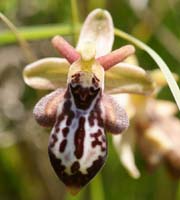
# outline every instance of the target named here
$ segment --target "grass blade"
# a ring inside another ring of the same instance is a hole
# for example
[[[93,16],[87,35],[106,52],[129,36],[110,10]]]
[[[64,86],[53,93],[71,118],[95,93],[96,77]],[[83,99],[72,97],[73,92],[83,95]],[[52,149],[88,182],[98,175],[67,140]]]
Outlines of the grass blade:
[[[80,24],[79,19],[78,12],[78,8],[77,1],[75,0],[71,0],[71,6],[72,20],[72,30],[74,34],[73,35],[74,39],[74,43],[76,43],[78,38],[76,34],[76,30],[79,24]]]
[[[35,59],[36,61],[36,57],[33,53],[28,43],[27,42],[19,32],[15,26],[6,16],[1,13],[0,14],[0,18],[8,27],[13,33],[18,41],[25,55],[26,59],[30,62],[34,61]]]
[[[71,25],[67,24],[55,24],[51,25],[47,24],[49,25],[34,26],[28,27],[22,27],[18,28],[18,31],[24,39],[28,41],[32,41],[37,40],[50,38],[54,36],[55,35],[60,35],[64,36],[67,35],[71,35],[73,34]],[[0,36],[0,45],[4,45],[8,44],[15,43],[17,40],[13,33],[9,31],[1,31]],[[76,32],[78,32],[80,26],[78,26]]]

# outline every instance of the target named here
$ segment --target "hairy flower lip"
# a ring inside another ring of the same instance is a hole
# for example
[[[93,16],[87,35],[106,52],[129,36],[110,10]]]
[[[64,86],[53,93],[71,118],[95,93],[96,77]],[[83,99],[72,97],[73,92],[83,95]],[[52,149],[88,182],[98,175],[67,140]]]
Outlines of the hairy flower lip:
[[[104,69],[105,70],[107,70],[115,65],[119,63],[125,59],[129,56],[135,53],[135,47],[132,45],[126,45],[122,47],[113,51],[110,53],[103,56],[101,56],[96,59]],[[77,52],[75,48],[71,45],[62,37],[57,35],[52,40],[52,44],[62,56],[66,58],[69,62],[71,64],[81,58],[81,57],[80,53]]]

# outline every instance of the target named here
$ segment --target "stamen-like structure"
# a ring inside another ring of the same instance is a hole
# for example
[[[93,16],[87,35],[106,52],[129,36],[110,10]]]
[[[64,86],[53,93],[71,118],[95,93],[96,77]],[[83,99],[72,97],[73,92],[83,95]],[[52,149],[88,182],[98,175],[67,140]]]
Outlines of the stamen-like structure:
[[[97,58],[97,61],[103,66],[104,70],[107,70],[119,63],[131,55],[133,55],[135,53],[135,49],[133,45],[128,45],[124,46],[104,56]]]
[[[73,46],[71,46],[66,40],[65,41],[63,37],[59,36],[55,36],[52,40],[52,42],[53,46],[57,49],[60,54],[68,60],[70,64],[71,64],[80,58],[80,54],[75,50]]]
[[[119,63],[125,59],[129,56],[134,54],[135,53],[135,49],[133,45],[126,45],[106,55],[99,57],[96,59],[104,69],[105,70],[107,70],[112,67]],[[61,37],[59,36],[55,36],[52,40],[52,42],[53,46],[57,49],[60,54],[68,60],[71,64],[79,59],[81,56],[68,42]]]

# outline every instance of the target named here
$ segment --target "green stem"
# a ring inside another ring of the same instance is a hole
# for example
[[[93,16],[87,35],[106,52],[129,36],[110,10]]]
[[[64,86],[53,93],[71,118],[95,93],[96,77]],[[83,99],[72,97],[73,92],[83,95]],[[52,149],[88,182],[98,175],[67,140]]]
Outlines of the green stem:
[[[104,200],[105,198],[103,187],[102,178],[100,172],[92,181],[90,185],[91,193],[91,199],[94,199],[92,200],[96,199],[100,200]]]
[[[163,73],[166,79],[170,89],[173,95],[177,105],[180,111],[180,91],[178,86],[173,76],[173,75],[169,69],[169,68],[165,62],[163,60],[154,50],[144,43],[132,36],[116,28],[115,29],[115,35],[116,35],[128,41],[129,41],[137,46],[143,50],[145,50],[153,59],[157,64]]]
[[[56,24],[52,25],[46,25],[30,27],[22,27],[18,29],[21,36],[26,40],[30,41],[42,39],[45,39],[53,37],[53,36],[58,34],[63,36],[64,35],[71,35],[73,34],[72,30],[71,25],[63,25]],[[0,45],[4,45],[14,43],[17,41],[16,37],[9,31],[1,31],[0,36]],[[81,26],[78,26],[76,31],[77,33],[80,27]]]
[[[180,198],[180,180],[178,183],[176,196],[176,200],[179,200]]]
[[[76,0],[71,0],[71,5],[72,19],[72,28],[74,39],[74,44],[77,40],[76,29],[77,29],[79,22],[78,12],[78,8]]]
[[[23,51],[26,58],[29,62],[31,62],[35,60],[36,60],[36,58],[31,49],[29,45],[17,29],[14,25],[6,16],[1,13],[0,14],[0,18],[8,27],[14,34],[20,45]]]

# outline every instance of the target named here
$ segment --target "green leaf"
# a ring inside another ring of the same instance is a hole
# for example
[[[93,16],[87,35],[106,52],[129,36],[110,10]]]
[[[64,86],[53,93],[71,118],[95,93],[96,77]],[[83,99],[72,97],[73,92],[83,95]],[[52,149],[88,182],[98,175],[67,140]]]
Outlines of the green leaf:
[[[24,39],[29,41],[36,40],[45,39],[53,37],[55,35],[61,35],[61,36],[65,35],[69,35],[73,34],[71,25],[65,24],[47,24],[49,25],[45,25],[26,27],[18,27],[18,31]],[[0,45],[4,45],[13,43],[17,42],[17,40],[15,36],[12,32],[8,31],[1,31],[0,34]],[[79,28],[79,26],[78,25],[76,32],[78,32]]]
[[[36,58],[36,57],[33,53],[28,43],[27,42],[19,32],[15,25],[2,13],[0,11],[0,21],[1,19],[12,32],[16,38],[20,45],[23,51],[24,55],[25,55],[27,60],[30,62],[34,61]]]

